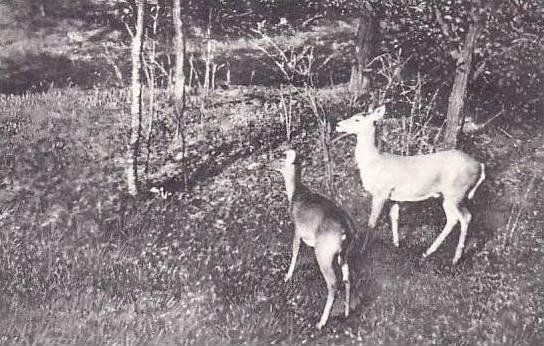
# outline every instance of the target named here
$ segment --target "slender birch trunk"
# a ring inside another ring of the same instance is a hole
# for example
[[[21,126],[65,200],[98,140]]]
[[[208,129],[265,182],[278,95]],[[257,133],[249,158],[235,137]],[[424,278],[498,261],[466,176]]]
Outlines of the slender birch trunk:
[[[142,85],[141,80],[143,39],[144,15],[145,0],[137,0],[136,3],[137,8],[136,25],[135,31],[133,37],[131,55],[132,63],[131,86],[131,121],[130,150],[130,159],[126,168],[128,191],[131,195],[136,195],[139,191],[140,184],[138,170],[138,162],[140,151],[140,144],[142,128]]]

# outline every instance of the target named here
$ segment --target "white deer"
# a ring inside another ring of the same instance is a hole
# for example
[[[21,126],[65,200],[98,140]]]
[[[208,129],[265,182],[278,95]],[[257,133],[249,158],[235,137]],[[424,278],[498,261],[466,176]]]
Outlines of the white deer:
[[[427,257],[436,251],[458,222],[460,223],[460,237],[453,260],[453,264],[457,263],[462,254],[469,224],[472,218],[471,214],[465,205],[465,198],[472,199],[476,190],[485,178],[484,165],[460,150],[450,150],[430,154],[410,156],[403,156],[385,153],[380,153],[375,144],[375,123],[385,115],[385,105],[371,111],[366,115],[359,113],[337,124],[337,131],[357,135],[357,143],[355,151],[355,158],[359,169],[363,187],[372,195],[372,206],[368,224],[371,228],[375,227],[385,202],[389,200],[394,202],[413,201],[421,201],[431,198],[443,197],[442,204],[447,220],[443,230],[422,257]],[[399,212],[399,203],[394,203],[390,210],[390,216],[394,246],[399,246],[398,224]]]

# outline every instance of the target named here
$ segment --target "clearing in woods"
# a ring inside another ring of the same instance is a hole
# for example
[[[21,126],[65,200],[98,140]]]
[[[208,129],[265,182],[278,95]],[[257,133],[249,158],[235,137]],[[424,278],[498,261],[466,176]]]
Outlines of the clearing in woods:
[[[17,96],[0,96],[0,151],[2,158],[0,206],[0,343],[101,344],[128,343],[177,344],[303,343],[328,344],[542,344],[544,340],[544,217],[543,213],[544,139],[541,121],[509,125],[506,130],[493,129],[472,138],[469,153],[486,164],[487,177],[470,204],[473,217],[464,254],[457,266],[450,265],[459,233],[456,229],[437,252],[425,260],[421,256],[437,235],[445,221],[438,201],[402,205],[400,227],[400,249],[393,246],[387,217],[382,216],[365,252],[359,252],[352,267],[353,304],[350,318],[343,319],[340,291],[327,326],[319,332],[314,327],[325,302],[326,288],[312,252],[303,245],[291,283],[282,282],[289,264],[293,231],[281,176],[268,168],[269,163],[283,157],[287,147],[283,127],[278,116],[277,91],[274,87],[241,86],[215,92],[204,113],[190,113],[187,122],[188,177],[185,188],[164,199],[152,194],[133,199],[124,193],[123,153],[127,143],[127,92],[118,89],[98,88],[87,90],[51,85],[36,88],[45,91]],[[65,82],[67,76],[78,76],[77,85],[105,79],[92,72],[95,63],[83,59],[84,52],[92,52],[92,42],[84,42],[67,65],[60,55],[27,55],[25,60],[9,59],[3,51],[11,84],[0,84],[0,90],[27,89],[37,74],[46,69]],[[353,155],[354,137],[336,143],[331,149],[335,168],[335,200],[351,214],[362,231],[368,220],[369,199],[361,187]],[[318,133],[313,120],[296,127],[291,145],[303,155],[303,181],[315,191],[325,191],[323,166]],[[27,38],[43,49],[66,49],[65,36],[49,37],[51,45],[39,45],[35,36]],[[14,42],[17,47],[35,47]]]

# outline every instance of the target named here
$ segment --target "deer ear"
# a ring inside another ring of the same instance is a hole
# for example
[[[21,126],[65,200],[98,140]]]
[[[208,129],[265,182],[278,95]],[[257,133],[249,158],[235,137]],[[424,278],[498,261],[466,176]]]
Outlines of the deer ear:
[[[291,149],[286,152],[286,157],[285,162],[289,164],[293,164],[295,162],[296,158],[296,151]]]
[[[385,105],[383,105],[373,110],[370,115],[374,121],[380,120],[384,118],[386,107],[385,109]]]

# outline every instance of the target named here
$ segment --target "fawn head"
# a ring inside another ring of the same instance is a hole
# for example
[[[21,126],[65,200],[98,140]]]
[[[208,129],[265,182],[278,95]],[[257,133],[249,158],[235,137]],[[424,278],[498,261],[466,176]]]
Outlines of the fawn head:
[[[385,106],[383,105],[373,110],[370,110],[366,116],[364,113],[358,113],[347,119],[340,121],[337,125],[336,130],[339,132],[345,132],[349,134],[373,134],[375,126],[375,122],[382,119],[385,114]]]
[[[283,161],[279,160],[272,163],[270,166],[272,169],[281,173],[286,176],[286,173],[292,172],[297,168],[295,167],[299,164],[297,154],[295,150],[291,149],[290,149],[286,151],[286,155],[284,160]]]

